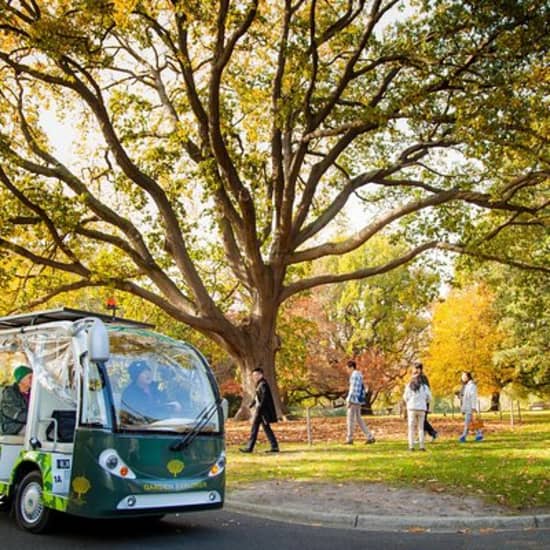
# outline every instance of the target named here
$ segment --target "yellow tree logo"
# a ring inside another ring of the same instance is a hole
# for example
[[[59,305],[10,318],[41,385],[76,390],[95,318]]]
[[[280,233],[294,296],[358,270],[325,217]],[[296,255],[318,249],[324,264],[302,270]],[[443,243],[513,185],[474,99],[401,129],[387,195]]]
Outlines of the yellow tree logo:
[[[81,496],[87,493],[91,487],[91,485],[88,479],[82,476],[75,478],[72,483],[72,487],[77,495],[79,500],[81,499]]]
[[[175,459],[170,461],[169,461],[167,465],[167,470],[175,477],[184,470],[184,463],[179,460]]]

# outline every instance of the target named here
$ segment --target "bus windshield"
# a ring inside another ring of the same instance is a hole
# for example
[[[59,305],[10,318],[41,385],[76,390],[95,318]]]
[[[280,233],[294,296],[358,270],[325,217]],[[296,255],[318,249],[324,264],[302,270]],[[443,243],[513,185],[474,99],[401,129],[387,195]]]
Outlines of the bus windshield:
[[[120,430],[143,431],[170,431],[182,433],[192,430],[201,416],[213,407],[216,398],[207,366],[195,349],[181,342],[144,330],[120,328],[110,330],[110,359],[106,364],[115,406],[117,423]],[[201,432],[219,432],[220,428],[218,415],[214,414],[201,428]]]

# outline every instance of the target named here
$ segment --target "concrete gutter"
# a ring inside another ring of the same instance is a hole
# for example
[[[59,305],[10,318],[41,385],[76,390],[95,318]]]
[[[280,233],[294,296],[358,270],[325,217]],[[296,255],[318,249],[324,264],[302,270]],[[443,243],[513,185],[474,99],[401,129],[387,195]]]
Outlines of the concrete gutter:
[[[550,514],[533,515],[499,516],[394,516],[369,515],[335,512],[319,512],[300,509],[285,509],[248,502],[226,499],[224,508],[229,511],[268,519],[338,528],[352,528],[368,531],[408,531],[417,529],[442,532],[454,532],[462,530],[494,529],[499,530],[515,530],[541,528],[550,528]]]

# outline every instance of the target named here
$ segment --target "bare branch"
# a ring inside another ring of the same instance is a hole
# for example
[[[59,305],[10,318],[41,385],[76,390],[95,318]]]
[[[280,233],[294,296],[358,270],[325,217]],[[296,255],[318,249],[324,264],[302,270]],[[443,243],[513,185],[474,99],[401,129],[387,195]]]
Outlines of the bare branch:
[[[0,237],[0,247],[9,250],[15,254],[29,260],[34,264],[46,266],[54,269],[79,275],[83,277],[88,277],[91,275],[90,271],[79,263],[64,263],[41,256],[22,246],[4,239]]]
[[[103,242],[114,246],[129,256],[140,270],[149,277],[153,282],[173,303],[178,305],[187,310],[195,310],[196,306],[191,299],[183,294],[177,286],[173,282],[160,268],[155,262],[145,260],[122,238],[80,225],[75,230],[75,234],[81,235],[90,239],[95,242]]]
[[[256,215],[253,198],[248,190],[242,183],[224,141],[221,128],[220,97],[220,88],[223,71],[237,42],[246,32],[255,18],[257,6],[257,0],[253,0],[244,20],[225,45],[225,26],[227,14],[228,3],[222,1],[219,10],[217,22],[216,50],[211,72],[209,86],[209,140],[211,148],[220,168],[223,179],[240,208],[242,216],[243,227],[241,232],[243,244],[250,260],[255,267],[255,280],[260,283],[260,272],[262,263],[256,224]]]
[[[355,76],[355,67],[371,37],[374,29],[376,25],[386,12],[390,10],[399,0],[391,0],[383,7],[381,7],[382,0],[374,0],[371,7],[364,32],[356,48],[345,67],[341,79],[324,105],[316,115],[309,128],[308,132],[318,128],[331,112],[349,83]]]
[[[99,287],[104,286],[103,283],[95,282],[86,279],[56,287],[55,289],[32,301],[25,302],[25,309],[31,310],[37,306],[45,304],[57,296],[83,289],[91,287]],[[15,310],[10,313],[16,312]]]
[[[355,19],[359,16],[363,9],[366,0],[359,0],[357,8],[353,10],[354,0],[348,0],[348,5],[345,13],[332,24],[324,30],[320,37],[316,41],[317,47],[326,42],[327,42],[336,35],[352,24]]]
[[[497,256],[474,250],[472,250],[460,245],[448,243],[439,243],[436,248],[443,250],[474,257],[480,259],[480,260],[491,261],[505,265],[507,265],[528,271],[532,271],[550,274],[550,267],[527,264],[510,258]]]
[[[281,36],[278,49],[277,66],[275,75],[272,86],[272,112],[273,120],[271,130],[271,152],[272,174],[272,185],[273,189],[269,196],[273,196],[273,210],[275,217],[273,223],[275,227],[279,226],[281,219],[281,209],[283,196],[284,178],[283,153],[282,133],[279,119],[282,106],[282,89],[283,77],[285,72],[288,40],[290,29],[290,22],[292,14],[291,5],[291,0],[285,0],[285,8]]]
[[[55,227],[55,225],[44,209],[29,200],[11,181],[2,167],[0,165],[0,180],[9,191],[24,205],[31,210],[35,212],[44,223],[52,236],[54,242],[65,255],[75,264],[81,265],[81,263],[74,253],[65,243]]]
[[[409,262],[425,251],[436,248],[440,242],[436,241],[431,241],[416,247],[405,254],[385,264],[379,266],[357,270],[353,272],[341,274],[326,274],[295,282],[290,284],[283,289],[279,298],[279,303],[300,292],[323,285],[361,279],[369,277],[390,271]]]
[[[514,197],[514,195],[524,188],[536,186],[543,182],[550,177],[550,171],[536,171],[516,178],[505,187],[502,196],[502,200],[507,201]]]

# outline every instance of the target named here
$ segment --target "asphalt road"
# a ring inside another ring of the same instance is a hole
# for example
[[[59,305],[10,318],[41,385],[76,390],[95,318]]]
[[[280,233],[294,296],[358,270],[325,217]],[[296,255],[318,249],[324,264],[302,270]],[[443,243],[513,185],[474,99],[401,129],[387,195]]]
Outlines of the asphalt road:
[[[0,512],[0,548],[8,550],[39,550],[118,549],[255,550],[349,550],[353,549],[370,550],[416,549],[429,550],[441,549],[448,550],[494,550],[550,549],[550,530],[509,531],[474,533],[384,533],[337,529],[278,522],[222,511],[168,516],[163,521],[135,520],[131,522],[83,520],[67,516],[52,534],[44,535],[32,535],[18,530],[13,521],[5,512]]]

